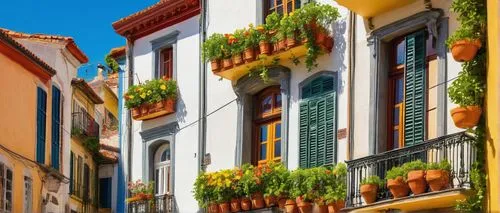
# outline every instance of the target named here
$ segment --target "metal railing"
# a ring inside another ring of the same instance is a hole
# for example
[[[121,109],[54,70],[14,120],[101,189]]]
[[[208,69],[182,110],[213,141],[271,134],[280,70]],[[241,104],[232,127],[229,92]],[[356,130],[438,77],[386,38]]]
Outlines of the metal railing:
[[[82,112],[73,112],[72,115],[72,134],[82,134],[88,137],[99,137],[99,125],[91,115],[84,111],[83,110]]]
[[[476,149],[474,145],[474,139],[463,132],[460,132],[430,140],[416,145],[369,156],[349,161],[346,162],[348,167],[346,208],[363,206],[363,200],[360,193],[360,181],[364,178],[371,175],[377,175],[382,179],[386,177],[386,172],[395,166],[399,166],[407,162],[419,159],[425,162],[438,162],[444,159],[448,160],[452,166],[452,170],[450,176],[450,188],[470,188],[471,183],[469,175],[472,164],[476,158]],[[378,190],[377,202],[393,198],[387,187],[384,187]]]
[[[128,212],[131,213],[170,213],[174,212],[174,196],[172,195],[160,195],[155,197],[153,200],[147,200],[135,201],[128,203]]]

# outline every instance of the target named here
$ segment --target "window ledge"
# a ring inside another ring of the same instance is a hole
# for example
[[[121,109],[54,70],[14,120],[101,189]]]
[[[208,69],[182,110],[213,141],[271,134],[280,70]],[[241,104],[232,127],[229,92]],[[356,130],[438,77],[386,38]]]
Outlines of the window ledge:
[[[454,206],[458,200],[462,200],[466,198],[470,194],[471,190],[463,188],[458,189],[451,189],[435,192],[431,192],[418,195],[414,196],[409,196],[402,198],[393,199],[381,201],[357,207],[344,208],[341,212],[374,212],[394,210],[399,210],[403,212],[422,210],[434,209],[447,208]]]

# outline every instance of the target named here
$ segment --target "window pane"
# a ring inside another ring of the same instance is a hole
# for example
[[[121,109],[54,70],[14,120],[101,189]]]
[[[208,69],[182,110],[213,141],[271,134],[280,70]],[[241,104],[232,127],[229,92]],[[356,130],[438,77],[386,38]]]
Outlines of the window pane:
[[[274,157],[280,157],[281,155],[281,140],[279,140],[275,142],[274,145]]]
[[[260,158],[258,159],[262,160],[266,160],[267,158],[267,143],[263,143],[265,144],[261,144],[260,147]]]
[[[393,126],[395,126],[399,125],[400,113],[400,109],[399,107],[395,107],[393,113]]]
[[[270,96],[268,96],[263,99],[261,107],[262,107],[262,113],[270,112],[272,108],[272,95]]]
[[[276,107],[279,108],[282,106],[281,95],[282,94],[277,94],[276,97]]]
[[[283,5],[279,6],[276,8],[276,12],[280,15],[283,15],[283,6],[281,6]]]
[[[300,7],[301,5],[301,1],[299,0],[295,0],[295,9],[301,8]]]
[[[264,142],[267,141],[267,137],[268,127],[267,125],[264,125],[260,127],[260,142]]]
[[[404,93],[403,78],[397,78],[395,84],[395,104],[402,103],[404,98]]]
[[[293,6],[293,2],[291,1],[287,3],[287,13],[288,13],[292,12]]]
[[[396,129],[393,133],[393,149],[399,148],[399,131],[397,130]]]
[[[283,1],[281,0],[276,0],[276,4],[278,5],[282,5],[283,3]]]
[[[405,40],[402,40],[401,42],[397,44],[396,65],[399,65],[404,64],[405,59],[406,55],[405,50]]]
[[[275,127],[275,139],[280,138],[281,138],[281,123],[277,123]]]

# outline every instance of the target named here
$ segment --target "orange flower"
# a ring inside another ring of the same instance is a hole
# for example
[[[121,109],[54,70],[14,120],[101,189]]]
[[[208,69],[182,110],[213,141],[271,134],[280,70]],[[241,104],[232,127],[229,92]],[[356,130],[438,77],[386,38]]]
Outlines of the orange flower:
[[[331,174],[331,171],[329,170],[325,170],[326,175],[327,174]]]
[[[258,32],[263,32],[264,31],[264,27],[261,25],[260,25],[256,27],[256,30],[260,31]]]

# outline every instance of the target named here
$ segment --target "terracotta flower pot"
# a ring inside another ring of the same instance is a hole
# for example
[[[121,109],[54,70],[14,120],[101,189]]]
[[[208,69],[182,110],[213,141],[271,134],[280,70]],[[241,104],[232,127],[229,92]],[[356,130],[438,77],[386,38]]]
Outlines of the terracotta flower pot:
[[[399,198],[407,196],[409,192],[409,188],[407,184],[403,179],[404,178],[400,176],[395,179],[389,179],[387,182],[387,186],[394,197],[395,198]]]
[[[219,206],[215,203],[213,203],[209,205],[208,208],[208,212],[211,213],[219,213]]]
[[[265,196],[264,199],[266,206],[269,207],[276,206],[277,204],[277,197],[275,196]]]
[[[319,31],[315,34],[315,41],[317,45],[324,45],[327,38],[327,36],[325,32]]]
[[[217,60],[211,60],[211,70],[214,72],[219,71],[221,68],[220,64],[220,60],[216,59]]]
[[[265,207],[264,198],[263,200],[263,195],[260,193],[256,193],[251,196],[252,204],[252,209],[258,209],[263,208]]]
[[[426,192],[427,186],[425,179],[425,171],[423,170],[417,170],[413,171],[409,171],[408,173],[408,177],[407,182],[411,190],[414,195],[422,194],[422,193]]]
[[[284,209],[285,207],[285,206],[287,199],[285,198],[279,198],[278,201],[278,206],[280,209]]]
[[[473,40],[463,39],[465,40],[460,40],[453,43],[451,49],[453,57],[456,61],[460,62],[469,61],[473,59],[476,56],[477,52],[481,47],[481,41],[478,39]]]
[[[328,204],[328,212],[331,213],[339,213],[341,209],[343,209],[345,206],[345,201],[343,200],[338,200],[333,203]]]
[[[378,187],[376,184],[365,184],[360,186],[360,192],[365,202],[365,203],[370,204],[375,202],[377,197],[377,193]]]
[[[134,107],[136,108],[132,108],[131,113],[132,113],[132,117],[138,117],[142,114],[141,113],[140,107]]]
[[[312,204],[310,202],[302,201],[301,202],[297,202],[297,206],[300,213],[312,213]]]
[[[244,63],[242,56],[242,54],[235,54],[237,55],[233,55],[232,58],[232,63],[235,65],[240,65]]]
[[[285,39],[281,40],[280,40],[277,42],[276,51],[283,51],[285,50],[287,46],[286,41]]]
[[[255,59],[255,52],[253,48],[247,48],[246,50],[245,48],[244,54],[244,58],[245,62],[249,63],[250,62],[254,61]]]
[[[295,38],[287,38],[286,42],[287,46],[287,48],[292,48],[296,46],[297,46],[298,43],[297,42]]]
[[[449,172],[445,170],[427,170],[426,180],[430,187],[431,191],[439,191],[448,188],[450,183],[449,176]]]
[[[157,102],[153,104],[152,103],[153,109],[149,109],[151,110],[155,110],[154,111],[163,109],[165,106],[165,102],[161,101]]]
[[[328,206],[324,204],[315,204],[312,209],[312,212],[317,213],[326,213],[330,212],[328,210]]]
[[[219,212],[222,213],[230,213],[231,211],[230,203],[228,202],[223,203],[219,204]]]
[[[271,46],[269,42],[267,41],[261,41],[260,40],[259,45],[260,54],[264,54],[268,55],[272,54]]]
[[[232,59],[230,58],[226,59],[223,59],[223,68],[225,69],[229,69],[233,67]]]
[[[241,207],[240,203],[241,203],[239,199],[232,199],[230,205],[231,203],[231,212],[237,212],[241,211]]]
[[[147,114],[149,110],[148,104],[142,104],[140,107],[141,114]]]
[[[252,206],[251,200],[250,199],[245,197],[246,198],[242,198],[241,201],[241,210],[248,211],[246,210],[251,210]]]
[[[457,107],[451,110],[451,112],[450,112],[454,122],[457,127],[465,129],[475,127],[479,121],[482,111],[481,107],[479,106],[467,106],[465,107]]]
[[[292,199],[288,199],[287,201],[286,199],[285,205],[285,209],[286,213],[295,213],[297,211],[297,207],[296,202]]]

